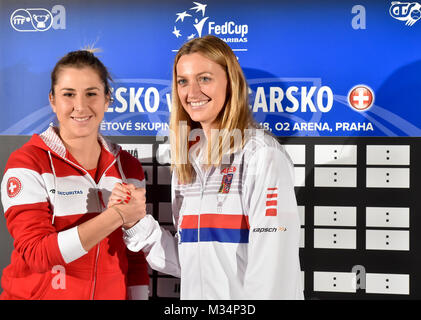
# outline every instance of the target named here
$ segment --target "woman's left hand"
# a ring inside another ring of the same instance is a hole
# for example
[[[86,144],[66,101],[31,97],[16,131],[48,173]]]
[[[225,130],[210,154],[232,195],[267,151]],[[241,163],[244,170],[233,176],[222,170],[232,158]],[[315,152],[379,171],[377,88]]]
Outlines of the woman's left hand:
[[[136,189],[135,185],[131,184],[121,183],[116,183],[113,189],[107,205],[107,209],[113,206],[114,205],[127,203],[131,200],[132,194]],[[123,224],[123,228],[128,229],[135,225],[137,221],[136,222],[128,223]]]

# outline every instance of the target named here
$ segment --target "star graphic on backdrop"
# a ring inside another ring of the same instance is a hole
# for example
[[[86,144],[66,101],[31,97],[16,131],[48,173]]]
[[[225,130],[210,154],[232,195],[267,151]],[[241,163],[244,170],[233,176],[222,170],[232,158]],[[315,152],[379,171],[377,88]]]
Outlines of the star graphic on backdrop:
[[[204,16],[205,12],[205,11],[207,4],[203,4],[196,2],[192,2],[197,5],[196,6],[189,9],[192,10],[196,9],[196,13],[200,11],[202,11],[202,16]]]
[[[181,36],[180,30],[177,30],[175,26],[174,25],[174,29],[172,33],[177,37],[177,38]]]
[[[191,17],[190,13],[189,15],[185,10],[184,12],[175,14],[177,15],[177,18],[175,22],[179,21],[180,19],[183,23],[184,22],[184,18],[187,17]]]

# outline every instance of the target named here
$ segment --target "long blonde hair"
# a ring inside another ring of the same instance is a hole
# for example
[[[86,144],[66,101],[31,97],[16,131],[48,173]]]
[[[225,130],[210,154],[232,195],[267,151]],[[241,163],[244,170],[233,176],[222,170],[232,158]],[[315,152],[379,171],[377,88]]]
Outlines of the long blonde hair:
[[[172,93],[172,107],[170,121],[170,139],[172,159],[172,167],[176,172],[179,182],[183,184],[191,183],[193,179],[194,171],[188,157],[188,152],[190,148],[189,137],[191,130],[201,127],[200,123],[193,121],[183,107],[178,95],[177,88],[177,74],[176,67],[181,56],[199,52],[207,58],[217,63],[225,70],[227,77],[226,103],[217,118],[219,125],[218,129],[222,130],[216,140],[208,143],[208,158],[213,166],[221,166],[222,160],[221,145],[217,145],[222,137],[222,147],[227,144],[232,147],[232,132],[240,132],[244,138],[244,130],[251,126],[256,127],[249,107],[248,96],[248,86],[242,70],[235,55],[229,46],[223,40],[211,35],[191,40],[183,45],[178,52],[175,58],[173,68]],[[231,152],[236,150],[231,148]]]

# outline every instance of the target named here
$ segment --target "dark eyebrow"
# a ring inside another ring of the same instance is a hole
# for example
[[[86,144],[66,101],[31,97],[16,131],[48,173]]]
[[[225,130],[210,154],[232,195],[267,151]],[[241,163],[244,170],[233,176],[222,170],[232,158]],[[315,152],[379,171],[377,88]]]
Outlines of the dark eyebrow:
[[[71,88],[64,88],[60,89],[60,91],[76,91],[75,89]],[[86,89],[85,90],[85,91],[96,90],[101,90],[97,87],[90,87]]]

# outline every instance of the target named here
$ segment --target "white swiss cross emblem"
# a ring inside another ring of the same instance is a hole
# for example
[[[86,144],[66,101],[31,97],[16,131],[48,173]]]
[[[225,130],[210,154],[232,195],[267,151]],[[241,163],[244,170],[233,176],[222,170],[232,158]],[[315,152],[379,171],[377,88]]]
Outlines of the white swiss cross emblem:
[[[353,87],[350,91],[348,95],[348,102],[350,106],[359,111],[365,111],[369,109],[373,104],[374,100],[374,94],[372,90],[372,89],[367,86],[363,85],[360,85]]]
[[[22,185],[19,179],[15,177],[11,177],[8,179],[7,186],[7,192],[9,197],[12,198],[18,195],[20,192],[22,188]]]

